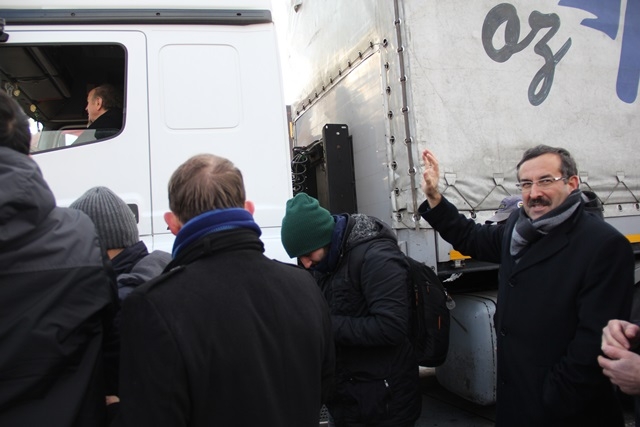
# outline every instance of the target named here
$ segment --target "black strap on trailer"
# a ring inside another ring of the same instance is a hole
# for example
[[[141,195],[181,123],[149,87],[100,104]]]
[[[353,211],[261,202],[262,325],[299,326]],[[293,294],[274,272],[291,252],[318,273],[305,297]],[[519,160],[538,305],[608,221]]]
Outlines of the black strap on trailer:
[[[0,43],[2,43],[8,41],[10,35],[4,32],[5,23],[5,19],[1,18],[0,19]]]
[[[272,23],[271,11],[267,10],[179,9],[76,9],[0,9],[0,17],[5,20],[7,25],[54,25],[77,24],[188,24],[210,25],[247,25],[267,23]],[[0,26],[0,38],[3,33]]]

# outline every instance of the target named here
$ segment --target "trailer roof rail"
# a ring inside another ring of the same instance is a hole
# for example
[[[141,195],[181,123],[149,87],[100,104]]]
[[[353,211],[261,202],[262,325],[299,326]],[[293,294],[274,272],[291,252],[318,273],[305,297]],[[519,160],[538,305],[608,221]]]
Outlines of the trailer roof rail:
[[[189,24],[212,25],[247,25],[267,23],[272,23],[271,11],[267,10],[199,9],[0,9],[0,16],[8,25],[79,24]]]

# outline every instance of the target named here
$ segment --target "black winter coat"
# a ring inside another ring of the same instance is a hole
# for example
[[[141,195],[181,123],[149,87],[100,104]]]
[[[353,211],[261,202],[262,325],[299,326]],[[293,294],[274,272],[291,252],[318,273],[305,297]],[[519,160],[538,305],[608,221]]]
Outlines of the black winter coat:
[[[124,300],[122,312],[121,405],[116,425],[135,427],[204,427],[215,426],[318,427],[322,402],[330,387],[335,363],[328,308],[311,275],[299,267],[274,261],[264,256],[262,243],[251,229],[233,229],[207,235],[181,250],[163,275],[137,288]]]
[[[117,279],[118,295],[120,300],[124,300],[125,297],[138,286],[160,275],[171,260],[171,255],[166,252],[158,250],[149,253],[145,243],[139,240],[136,244],[126,248],[111,260]]]
[[[497,333],[497,426],[594,426],[623,426],[622,415],[609,380],[603,375],[597,361],[600,350],[602,329],[610,319],[628,319],[633,281],[634,259],[630,244],[625,237],[600,218],[584,211],[582,204],[571,217],[531,246],[517,264],[509,252],[511,236],[519,211],[512,214],[505,226],[479,225],[459,214],[456,208],[444,198],[432,211],[426,202],[420,207],[420,214],[456,249],[479,260],[500,263],[498,303],[495,322]]]
[[[122,110],[117,108],[113,108],[105,112],[86,128],[91,129],[108,129],[119,130],[122,128],[123,118],[123,114]]]
[[[335,242],[341,236],[334,232],[334,243],[339,247],[339,259],[334,269],[326,273],[315,272],[316,279],[330,305],[332,325],[336,344],[336,391],[327,405],[331,414],[339,426],[360,423],[373,426],[396,426],[412,422],[419,417],[421,409],[421,396],[418,389],[418,365],[408,336],[409,322],[409,313],[407,285],[408,275],[408,264],[398,246],[395,234],[388,226],[376,218],[356,214],[347,216],[347,225],[340,241]]]
[[[104,113],[88,126],[88,129],[95,129],[95,134],[94,136],[96,140],[103,139],[114,135],[122,129],[123,119],[123,111],[117,108],[113,108]],[[78,141],[74,142],[78,144]]]
[[[0,146],[0,278],[0,426],[100,427],[106,423],[103,353],[104,331],[111,323],[117,300],[115,285],[106,271],[97,236],[92,222],[85,214],[77,210],[56,207],[54,198],[35,162],[28,156]],[[107,341],[112,355],[117,357],[117,341]],[[117,365],[110,368],[116,372]]]

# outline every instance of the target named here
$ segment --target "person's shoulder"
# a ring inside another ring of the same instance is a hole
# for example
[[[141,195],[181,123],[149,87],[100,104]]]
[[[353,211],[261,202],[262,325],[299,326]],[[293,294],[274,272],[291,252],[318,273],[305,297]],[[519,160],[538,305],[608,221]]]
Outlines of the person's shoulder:
[[[269,262],[272,262],[284,268],[291,268],[297,271],[298,270],[303,270],[303,268],[295,264],[287,262],[284,262],[280,260],[274,259],[269,259]]]
[[[630,246],[629,240],[617,229],[612,225],[606,221],[591,213],[586,211],[582,211],[580,219],[580,232],[585,232],[589,240],[595,243],[601,244],[605,241],[613,241],[625,246]]]
[[[318,288],[316,280],[312,271],[307,270],[300,266],[294,264],[273,259],[269,259],[269,265],[277,271],[276,274],[283,278],[282,283],[287,282],[291,284],[296,288],[305,287],[317,290]]]
[[[100,116],[92,123],[86,128],[91,129],[101,130],[108,129],[120,130],[122,128],[123,118],[123,111],[117,108],[113,108],[108,110]]]
[[[302,267],[295,264],[290,263],[281,261],[276,259],[269,259],[269,265],[273,266],[274,268],[278,269],[287,274],[301,277],[306,280],[308,278],[313,280],[313,277],[310,272],[306,270]]]
[[[397,243],[395,236],[393,238],[387,235],[378,235],[368,240],[360,242],[349,249],[346,253],[347,261],[352,265],[355,263],[371,263],[376,264],[391,258],[398,259],[406,257],[400,249]]]
[[[54,207],[49,216],[57,222],[59,227],[63,227],[67,230],[72,230],[71,234],[79,240],[93,240],[94,235],[97,237],[94,224],[90,217],[81,210],[64,207]]]
[[[103,269],[106,255],[103,254],[99,239],[93,222],[84,212],[75,209],[62,207],[55,207],[49,214],[46,224],[46,228],[50,237],[43,237],[40,242],[42,248],[49,250],[61,245],[68,249],[60,255],[59,266],[72,267],[82,267]]]
[[[164,266],[168,265],[172,258],[171,254],[165,251],[159,250],[154,250],[147,255],[143,260],[148,263],[149,262],[160,265]]]
[[[600,217],[589,211],[583,209],[580,215],[579,220],[579,224],[583,227],[591,229],[595,232],[599,233],[617,235],[623,236],[618,230],[604,219]]]
[[[131,293],[131,295],[135,294],[142,297],[143,295],[150,296],[160,295],[166,293],[172,293],[176,288],[176,286],[171,286],[182,280],[186,271],[186,266],[178,266],[168,271],[164,272],[141,285],[135,288]]]
[[[68,221],[74,221],[83,224],[93,223],[89,216],[81,210],[68,207],[60,207],[58,206],[51,212]]]
[[[272,259],[270,265],[278,271],[277,275],[283,278],[278,286],[292,292],[288,295],[296,295],[296,298],[306,299],[308,303],[320,303],[324,302],[324,298],[312,272],[294,264]]]

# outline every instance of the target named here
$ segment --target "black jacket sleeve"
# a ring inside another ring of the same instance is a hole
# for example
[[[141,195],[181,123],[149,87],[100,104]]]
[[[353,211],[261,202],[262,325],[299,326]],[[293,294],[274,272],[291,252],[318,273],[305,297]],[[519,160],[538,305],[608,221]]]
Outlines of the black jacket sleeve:
[[[457,250],[464,254],[481,261],[500,263],[501,259],[502,240],[507,226],[502,224],[494,225],[478,224],[459,213],[456,207],[443,196],[441,202],[431,210],[426,200],[419,208],[419,214],[449,243]]]

